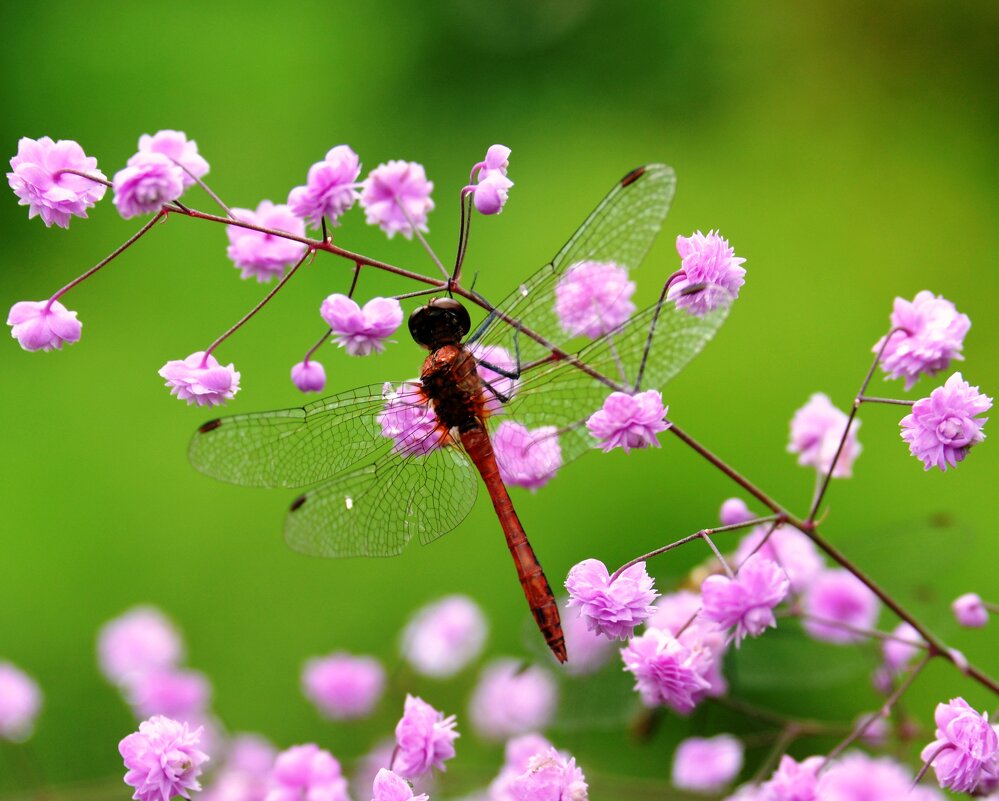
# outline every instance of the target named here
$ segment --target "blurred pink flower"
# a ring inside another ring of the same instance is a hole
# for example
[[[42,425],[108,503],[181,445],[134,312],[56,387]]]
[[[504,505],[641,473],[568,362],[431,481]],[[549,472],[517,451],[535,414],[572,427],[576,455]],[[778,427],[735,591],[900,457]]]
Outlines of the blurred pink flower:
[[[427,180],[424,167],[418,163],[394,160],[373,169],[364,181],[360,202],[366,213],[366,222],[380,227],[391,238],[400,231],[407,239],[411,239],[415,228],[423,233],[427,231],[427,216],[434,207],[434,203],[430,196],[433,189],[433,183]]]
[[[153,135],[143,134],[138,141],[138,154],[129,159],[129,167],[133,160],[146,153],[159,153],[177,163],[188,172],[182,171],[182,180],[185,187],[189,187],[196,183],[195,177],[200,178],[209,172],[209,164],[199,153],[195,140],[188,140],[185,133],[180,131],[165,129]]]
[[[682,276],[671,284],[666,298],[675,301],[678,308],[683,308],[696,315],[703,315],[736,298],[745,281],[746,270],[741,266],[746,259],[734,256],[734,249],[714,229],[706,235],[697,230],[689,237],[677,236],[676,249],[681,258]],[[704,285],[704,290],[689,292],[694,288]]]
[[[412,787],[408,782],[392,771],[383,768],[378,771],[372,785],[372,801],[421,801],[430,801],[427,794],[414,795]]]
[[[823,393],[814,393],[807,404],[796,411],[790,425],[790,442],[787,448],[789,452],[799,454],[798,465],[813,467],[823,474],[829,471],[847,423],[848,415],[833,406],[829,398]],[[853,464],[862,449],[857,439],[857,431],[861,422],[855,418],[832,473],[833,478],[851,477]]]
[[[302,685],[305,696],[327,717],[334,720],[346,720],[366,717],[373,711],[384,691],[386,677],[384,669],[377,659],[367,656],[356,656],[343,652],[335,652],[326,656],[309,659],[302,670]]]
[[[721,525],[726,526],[747,522],[757,517],[748,507],[746,503],[741,498],[733,497],[724,501],[721,507],[719,514]]]
[[[320,392],[324,389],[326,381],[325,369],[322,364],[314,360],[298,362],[291,369],[291,378],[295,386],[302,392]]]
[[[710,683],[704,678],[713,658],[708,650],[700,647],[688,648],[670,634],[660,629],[648,629],[640,636],[633,638],[621,652],[626,670],[633,674],[636,682],[635,687],[647,707],[664,705],[684,714],[693,710],[710,689]]]
[[[530,430],[518,423],[508,420],[501,423],[493,433],[492,442],[502,481],[508,486],[519,486],[534,491],[546,485],[556,474],[562,464],[562,456],[556,426],[544,426]]]
[[[383,387],[384,408],[378,415],[382,436],[394,440],[393,451],[404,456],[422,456],[439,447],[446,441],[445,433],[439,430],[439,422],[424,393],[418,380],[401,384],[397,390],[387,381]]]
[[[321,226],[323,217],[327,216],[333,226],[339,225],[339,218],[351,208],[360,196],[356,189],[361,167],[359,157],[348,145],[338,145],[329,150],[323,160],[312,165],[308,172],[306,184],[292,189],[288,198],[288,206],[296,216],[303,218],[316,228]]]
[[[496,345],[480,346],[472,345],[469,349],[478,362],[477,372],[483,382],[487,383],[485,407],[489,414],[503,414],[505,403],[512,399],[516,392],[518,380],[497,372],[486,364],[499,368],[508,373],[515,373],[519,367],[513,356],[503,347]],[[506,399],[501,401],[500,395]]]
[[[235,225],[227,225],[226,230],[229,241],[227,255],[241,272],[243,278],[255,277],[259,282],[267,282],[282,275],[286,268],[296,263],[306,252],[306,244],[273,234],[265,233]],[[237,220],[301,237],[306,234],[304,221],[295,216],[287,205],[275,204],[268,200],[262,200],[256,210],[237,208],[231,209]]]
[[[636,308],[631,298],[635,290],[635,283],[629,279],[627,269],[613,262],[583,261],[570,266],[558,281],[555,290],[555,312],[564,331],[571,336],[581,335],[594,339],[614,330],[628,319]]]
[[[789,588],[789,582],[784,570],[769,558],[758,553],[746,559],[734,578],[720,575],[709,576],[702,585],[703,618],[716,624],[724,630],[735,626],[735,641],[737,646],[745,636],[759,636],[768,628],[775,628],[777,624],[772,610],[786,598]]]
[[[807,633],[815,639],[838,644],[852,643],[864,639],[864,634],[852,631],[838,624],[866,630],[872,629],[876,623],[879,612],[879,599],[858,579],[845,569],[825,570],[815,578],[804,594],[804,612],[803,627]]]
[[[126,736],[119,744],[119,750],[127,770],[123,781],[135,789],[132,798],[138,801],[168,801],[177,794],[189,800],[190,792],[202,789],[198,780],[203,765],[210,757],[199,749],[201,729],[189,730],[188,725],[162,716],[156,716],[139,724],[139,731]]]
[[[627,454],[633,448],[660,447],[656,435],[670,427],[664,418],[668,409],[663,406],[661,393],[655,390],[649,390],[631,395],[623,392],[613,392],[606,399],[601,409],[592,414],[586,422],[587,429],[600,443],[601,449],[606,453],[620,446]]]
[[[408,663],[419,673],[435,678],[448,678],[456,674],[481,654],[488,631],[488,623],[480,607],[469,597],[462,595],[450,595],[419,609],[410,620],[403,631],[401,641],[401,652]]]
[[[166,379],[166,384],[171,394],[191,405],[206,406],[220,405],[233,398],[240,388],[239,383],[240,373],[235,370],[233,363],[223,367],[210,353],[206,359],[204,351],[198,351],[182,360],[170,360],[159,371],[159,375]]]
[[[849,753],[835,761],[821,774],[818,786],[818,801],[886,801],[893,798],[902,801],[928,801],[932,799],[944,800],[936,793],[926,794],[926,788],[912,788],[913,777],[908,768],[887,757],[875,758],[859,752]]]
[[[167,667],[139,672],[126,676],[123,680],[124,695],[137,718],[144,719],[157,715],[188,723],[200,722],[208,706],[211,696],[211,687],[206,675],[197,671]]]
[[[532,759],[537,756],[544,756],[553,747],[550,742],[540,735],[531,733],[511,738],[507,741],[504,749],[505,757],[504,762],[496,778],[491,782],[488,792],[488,801],[517,801],[512,792],[511,783],[527,770]]]
[[[952,603],[951,608],[958,623],[962,626],[976,628],[984,627],[988,623],[989,617],[988,610],[980,596],[975,593],[967,593],[960,596]]]
[[[613,657],[615,649],[613,641],[590,629],[585,618],[567,608],[567,599],[559,603],[562,628],[567,651],[572,657],[561,669],[571,675],[585,675],[593,673],[606,665]]]
[[[0,739],[18,742],[26,740],[31,736],[42,701],[42,694],[37,682],[10,662],[0,662]]]
[[[112,179],[112,186],[114,194],[114,204],[123,218],[128,219],[136,216],[158,212],[164,205],[177,199],[182,195],[185,187],[183,170],[165,155],[153,152],[140,152],[129,159],[128,166],[117,172]]]
[[[568,607],[573,607],[579,610],[578,614],[585,619],[589,628],[612,639],[625,639],[632,636],[635,627],[646,621],[654,610],[652,605],[658,594],[643,562],[630,566],[611,581],[609,573],[605,565],[597,559],[587,559],[573,566],[564,584],[569,593]]]
[[[588,797],[588,787],[583,772],[577,766],[574,758],[562,756],[555,748],[550,748],[547,752],[533,756],[528,760],[526,771],[511,779],[507,787],[510,795],[516,801],[586,801]]]
[[[818,801],[818,771],[825,760],[821,757],[809,757],[799,763],[789,755],[783,755],[777,769],[769,780],[761,785],[762,799],[766,801]]]
[[[104,175],[97,167],[97,159],[86,155],[80,145],[72,140],[54,141],[45,135],[36,141],[24,136],[18,141],[18,154],[10,159],[12,171],[7,173],[8,182],[19,200],[18,205],[29,207],[29,219],[40,215],[47,228],[54,224],[67,229],[72,216],[87,218],[86,210],[96,204],[106,193],[106,185],[65,171],[71,169],[105,179]]]
[[[201,797],[201,801],[264,801],[268,788],[271,769],[277,753],[275,748],[264,738],[254,735],[243,734],[235,737],[228,743],[224,764],[212,774],[210,781]]]
[[[397,750],[391,766],[392,770],[407,779],[415,779],[435,769],[446,770],[445,762],[455,757],[454,740],[460,736],[456,730],[456,719],[454,715],[446,716],[418,697],[407,694],[403,715],[396,727],[395,732]]]
[[[918,645],[909,643],[919,643],[923,642],[922,638],[916,630],[910,624],[902,622],[893,630],[892,636],[900,639],[886,639],[882,644],[882,652],[886,666],[895,674],[905,669],[915,656],[923,650]]]
[[[337,343],[352,356],[364,356],[384,351],[384,341],[397,331],[403,320],[403,313],[399,301],[393,298],[376,297],[368,301],[362,309],[351,297],[337,293],[329,296],[323,301],[320,311],[322,318],[330,327]]]
[[[783,568],[789,580],[791,591],[802,592],[824,568],[824,560],[813,542],[805,535],[796,529],[788,527],[778,528],[771,533],[765,544],[760,545],[769,527],[761,525],[753,529],[741,539],[733,558],[733,564],[742,565],[753,552],[772,560]]]
[[[954,373],[943,386],[933,390],[929,397],[916,401],[910,414],[900,421],[902,438],[909,444],[910,452],[924,463],[924,470],[936,467],[943,471],[963,460],[972,446],[984,440],[985,436],[981,431],[988,418],[977,417],[991,409],[992,400],[963,380],[961,373]]]
[[[983,780],[991,782],[999,779],[999,735],[989,723],[987,713],[980,714],[970,707],[964,699],[959,697],[945,703],[938,704],[935,711],[936,739],[921,750],[920,758],[925,762],[933,758],[932,766],[941,787],[960,793],[970,793],[975,791]]]
[[[349,801],[347,782],[342,774],[340,762],[328,752],[311,743],[292,747],[277,755],[270,778],[270,788],[264,801]]]
[[[63,344],[72,344],[80,340],[82,325],[77,319],[77,311],[69,311],[60,301],[23,301],[15,303],[11,308],[6,323],[12,327],[11,334],[25,351],[49,351],[61,348]]]
[[[660,628],[676,637],[680,629],[690,624],[691,619],[698,615],[702,608],[700,594],[687,590],[679,590],[672,593],[662,595],[656,602],[651,616],[645,624],[650,628]]]
[[[913,386],[920,375],[932,376],[948,367],[952,359],[962,360],[963,339],[972,325],[967,315],[958,313],[953,303],[924,289],[911,302],[896,296],[890,319],[892,328],[906,329],[890,336],[880,359],[881,368],[893,379],[904,377],[907,391]],[[877,353],[885,342],[884,336],[871,350]]]
[[[150,671],[174,667],[183,657],[184,649],[180,634],[168,618],[155,607],[141,606],[129,610],[104,624],[99,631],[97,649],[101,672],[112,684],[121,684],[132,675]]]
[[[533,665],[527,667],[519,660],[508,658],[494,660],[483,669],[470,701],[469,718],[477,733],[485,739],[500,740],[542,729],[549,725],[554,715],[557,699],[557,684],[549,672]]]
[[[741,741],[732,735],[722,734],[709,738],[689,737],[679,743],[674,754],[672,769],[672,783],[676,788],[701,793],[717,793],[736,778],[743,765],[744,749]]]
[[[360,788],[361,798],[366,798],[364,788],[371,787],[378,773],[389,766],[392,760],[396,747],[394,739],[387,739],[379,742],[358,761],[350,783],[354,789]],[[432,793],[436,785],[434,773],[428,773],[410,782],[414,792],[425,794]]]

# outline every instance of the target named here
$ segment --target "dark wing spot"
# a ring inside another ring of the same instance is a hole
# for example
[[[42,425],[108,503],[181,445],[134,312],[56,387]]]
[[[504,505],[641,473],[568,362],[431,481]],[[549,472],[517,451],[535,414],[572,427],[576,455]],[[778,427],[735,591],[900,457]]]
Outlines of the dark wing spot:
[[[626,187],[633,183],[645,174],[646,168],[643,166],[636,168],[630,172],[621,179],[620,184],[622,187]]]
[[[216,429],[221,426],[223,421],[219,418],[207,422],[200,426],[198,430],[199,433],[207,433],[211,431]]]
[[[295,499],[292,503],[289,511],[293,512],[297,510],[302,506],[303,506],[307,499],[307,495],[303,494]]]

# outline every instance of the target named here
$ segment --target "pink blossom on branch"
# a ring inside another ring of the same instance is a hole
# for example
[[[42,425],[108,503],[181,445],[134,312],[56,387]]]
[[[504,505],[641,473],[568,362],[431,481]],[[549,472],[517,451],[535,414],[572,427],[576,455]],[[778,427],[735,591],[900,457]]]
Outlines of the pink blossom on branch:
[[[199,748],[202,729],[189,730],[188,725],[162,716],[155,716],[140,724],[138,731],[127,736],[119,743],[119,750],[127,770],[123,781],[135,789],[132,798],[136,801],[168,801],[177,795],[190,799],[190,793],[201,789],[198,778],[202,771],[202,765],[210,758]]]
[[[513,186],[513,182],[506,176],[509,163],[510,148],[496,143],[488,149],[484,160],[474,165],[471,171],[471,179],[476,182],[463,189],[463,197],[466,192],[471,192],[476,209],[484,215],[500,214],[507,199],[509,189]]]
[[[117,172],[112,179],[112,186],[114,193],[113,201],[121,216],[126,219],[145,214],[157,213],[164,205],[177,199],[183,194],[185,187],[184,181],[185,173],[169,158],[159,153],[149,152],[140,152],[129,159],[128,166]]]
[[[925,761],[933,758],[933,768],[941,787],[957,792],[973,792],[984,782],[999,780],[999,735],[989,722],[987,713],[980,714],[970,707],[964,699],[959,697],[937,705],[934,716],[936,724],[935,740],[927,745],[922,751],[920,757]]]
[[[952,603],[951,608],[959,625],[974,628],[984,627],[989,621],[989,612],[982,599],[978,594],[968,593],[960,596]]]
[[[646,621],[654,611],[653,603],[658,595],[652,578],[648,575],[644,561],[631,566],[611,580],[607,567],[598,559],[587,559],[573,566],[564,584],[570,595],[566,607],[577,608],[579,615],[585,619],[589,628],[612,639],[625,639],[633,635],[635,627]]]
[[[791,591],[802,592],[823,569],[825,564],[822,556],[814,544],[806,535],[794,528],[782,527],[775,530],[767,537],[768,526],[761,525],[755,528],[741,539],[733,558],[733,564],[741,565],[755,552],[772,560],[783,568],[789,580]],[[761,544],[766,536],[766,542]]]
[[[143,134],[138,141],[138,154],[130,159],[128,163],[132,167],[132,161],[145,153],[157,153],[165,156],[182,167],[182,180],[185,187],[189,187],[196,183],[195,178],[200,178],[209,172],[209,166],[206,160],[199,154],[197,144],[194,140],[189,140],[184,132],[164,128],[153,135]]]
[[[631,299],[636,287],[635,283],[629,279],[627,269],[613,262],[583,261],[571,265],[559,280],[555,288],[555,311],[561,326],[566,333],[572,336],[584,336],[594,339],[614,330],[628,319],[636,308]]]
[[[887,338],[887,345],[884,337],[875,344],[871,351],[878,353],[885,346],[879,363],[890,379],[904,378],[907,391],[913,386],[920,375],[932,376],[946,369],[953,359],[961,360],[964,339],[971,325],[968,315],[958,313],[953,303],[940,296],[934,296],[932,292],[924,290],[918,293],[911,302],[897,296],[890,318],[892,329],[901,328]]]
[[[295,215],[307,221],[315,228],[320,228],[324,216],[329,218],[334,227],[339,224],[339,218],[352,207],[360,196],[356,189],[361,167],[359,157],[348,145],[338,145],[327,152],[323,160],[312,165],[308,172],[306,184],[292,189],[288,198],[288,205]]]
[[[435,207],[430,195],[433,189],[433,182],[428,181],[423,166],[414,162],[394,160],[373,169],[364,181],[360,202],[366,213],[367,224],[378,225],[391,239],[398,232],[410,240],[414,233],[414,227],[421,232],[427,232],[427,215]]]
[[[291,369],[291,379],[295,386],[302,392],[320,392],[324,389],[326,381],[325,369],[322,364],[314,360],[298,362]]]
[[[834,406],[824,393],[814,393],[806,405],[796,411],[791,422],[789,452],[799,454],[798,465],[813,467],[823,474],[829,472],[849,417]],[[834,478],[851,477],[853,464],[862,449],[857,439],[857,432],[861,421],[854,419],[840,455],[832,472]]]
[[[240,388],[239,383],[240,373],[235,370],[233,364],[222,366],[210,353],[206,359],[203,350],[192,354],[185,359],[170,361],[160,369],[159,375],[166,379],[166,385],[170,390],[170,394],[187,401],[188,405],[209,406],[220,405],[233,398]]]
[[[37,682],[10,662],[0,662],[0,740],[19,742],[27,739],[31,736],[42,701],[42,694]]]
[[[404,778],[413,780],[428,773],[433,769],[446,770],[445,762],[455,757],[454,740],[460,736],[456,730],[456,719],[454,715],[446,716],[420,698],[407,694],[404,706],[404,713],[395,730],[397,750],[391,766],[394,771]]]
[[[735,627],[735,641],[737,646],[746,635],[759,636],[768,628],[775,628],[777,624],[772,610],[786,598],[789,588],[789,581],[784,570],[772,560],[758,553],[746,559],[733,579],[719,574],[708,577],[702,585],[703,618],[716,624],[723,629]]]
[[[23,301],[15,303],[11,308],[6,323],[11,326],[11,334],[25,351],[49,351],[61,349],[64,344],[72,344],[80,340],[82,323],[77,320],[77,312],[68,310],[60,301]]]
[[[370,300],[362,308],[350,297],[338,293],[328,296],[322,303],[320,313],[325,322],[330,326],[336,342],[352,356],[365,356],[383,351],[385,340],[397,331],[403,320],[402,306],[397,299],[377,297]]]
[[[902,438],[908,443],[911,454],[922,461],[926,470],[936,467],[943,471],[963,460],[971,447],[985,439],[982,429],[988,418],[978,418],[992,407],[992,400],[963,380],[961,373],[954,373],[943,386],[933,390],[929,397],[916,401],[910,414],[900,421]]]
[[[676,788],[700,793],[717,793],[737,777],[742,767],[744,758],[744,749],[742,744],[736,737],[726,734],[721,734],[710,738],[690,737],[679,743],[674,754],[672,769],[672,783]]]
[[[534,491],[546,485],[556,474],[562,463],[562,454],[555,426],[544,426],[531,430],[520,424],[512,421],[503,421],[493,434],[492,443],[503,482],[508,486],[519,486]]]
[[[241,278],[255,277],[261,284],[281,276],[286,268],[298,262],[306,251],[306,245],[295,240],[234,225],[227,225],[226,230],[229,241],[227,256],[241,272]],[[305,237],[305,223],[295,215],[287,205],[275,204],[268,200],[262,200],[256,210],[237,208],[231,210],[237,220],[300,237]]]
[[[334,720],[345,720],[362,718],[371,714],[381,697],[386,683],[386,673],[380,662],[373,657],[356,656],[343,652],[336,652],[324,657],[318,657],[307,660],[302,672],[302,685],[305,696],[327,717]]]
[[[619,447],[627,453],[634,448],[659,447],[656,435],[670,427],[664,419],[668,408],[663,406],[661,393],[655,390],[648,390],[633,395],[622,392],[612,392],[605,401],[602,408],[590,416],[586,422],[586,426],[591,435],[600,441],[602,451],[607,452]]]
[[[83,172],[103,180],[105,176],[97,167],[96,158],[86,156],[81,146],[73,140],[60,140],[56,142],[46,136],[36,140],[24,136],[18,141],[18,154],[10,159],[11,171],[7,173],[8,182],[19,200],[19,205],[29,207],[29,219],[40,215],[47,228],[56,225],[67,229],[72,216],[87,218],[87,210],[95,205],[106,193],[106,185],[66,171],[71,170]]]
[[[741,265],[745,262],[744,258],[736,257],[727,240],[713,230],[706,235],[697,230],[689,237],[678,236],[676,242],[677,251],[681,258],[681,276],[671,283],[666,299],[675,301],[678,308],[685,309],[695,315],[703,315],[738,297],[740,287],[744,284],[745,269]],[[700,291],[690,291],[702,286]]]
[[[647,707],[664,705],[683,715],[692,711],[706,695],[710,689],[710,683],[704,678],[711,665],[712,657],[709,651],[700,647],[688,648],[670,634],[660,629],[648,629],[641,636],[633,638],[621,652],[626,670],[635,676],[635,687]]]

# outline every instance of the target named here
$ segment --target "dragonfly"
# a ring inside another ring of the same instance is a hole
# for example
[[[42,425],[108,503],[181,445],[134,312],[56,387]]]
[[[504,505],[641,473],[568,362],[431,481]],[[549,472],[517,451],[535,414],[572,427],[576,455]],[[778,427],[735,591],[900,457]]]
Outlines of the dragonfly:
[[[493,307],[471,336],[469,312],[453,297],[438,297],[411,313],[408,326],[416,342],[429,351],[418,379],[360,387],[295,408],[222,417],[202,424],[191,440],[188,457],[197,470],[226,482],[255,487],[311,488],[292,502],[284,523],[284,538],[293,550],[320,557],[397,556],[414,537],[426,545],[458,526],[473,507],[480,479],[489,494],[508,545],[528,605],[549,648],[561,663],[568,659],[555,596],[515,510],[501,473],[515,468],[492,443],[499,425],[508,420],[542,433],[536,443],[552,461],[550,473],[596,446],[584,423],[612,391],[638,392],[643,386],[659,389],[699,353],[725,319],[728,303],[714,303],[712,312],[696,314],[665,300],[665,290],[657,302],[612,326],[604,318],[631,295],[626,281],[600,298],[586,318],[567,328],[557,310],[560,288],[572,270],[589,263],[610,264],[629,272],[639,267],[663,224],[675,191],[675,172],[667,165],[651,164],[633,170],[621,179],[552,259]]]

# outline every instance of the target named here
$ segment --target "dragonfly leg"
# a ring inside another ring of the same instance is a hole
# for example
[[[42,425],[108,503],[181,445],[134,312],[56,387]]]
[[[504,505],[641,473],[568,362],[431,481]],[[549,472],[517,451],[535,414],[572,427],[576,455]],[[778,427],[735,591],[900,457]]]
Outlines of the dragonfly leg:
[[[505,404],[511,400],[512,395],[507,395],[498,390],[489,382],[480,376],[480,380],[483,385],[500,403]],[[496,369],[483,362],[479,363],[489,367],[489,369]]]

